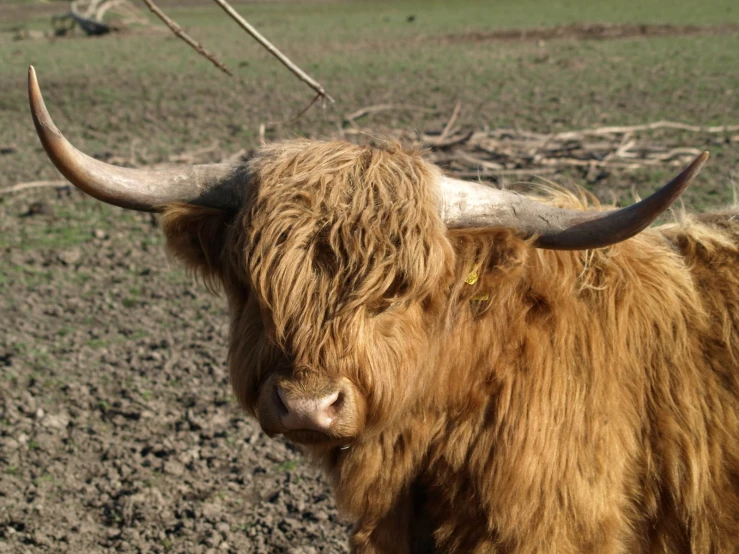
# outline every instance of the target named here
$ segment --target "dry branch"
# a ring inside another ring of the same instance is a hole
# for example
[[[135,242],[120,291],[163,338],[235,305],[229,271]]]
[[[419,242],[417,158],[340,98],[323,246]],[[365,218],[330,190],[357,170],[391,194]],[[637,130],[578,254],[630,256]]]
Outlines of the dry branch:
[[[699,126],[667,121],[660,121],[641,125],[629,126],[619,126],[605,127],[560,133],[555,136],[560,139],[565,140],[571,137],[579,137],[583,135],[592,135],[621,134],[662,129],[672,129],[693,132],[719,133],[734,132],[739,131],[739,125],[702,127]]]
[[[186,34],[182,28],[174,21],[170,18],[151,0],[143,0],[152,12],[170,28],[174,34],[186,43],[197,52],[208,60],[222,71],[232,77],[232,73],[216,57],[210,53],[199,43]]]
[[[471,171],[467,170],[453,171],[454,178],[455,177],[463,179],[480,179],[498,177],[519,177],[541,175],[553,175],[558,171],[554,168],[547,168],[545,169],[515,169],[507,170],[503,169],[499,170],[489,170]]]
[[[651,134],[656,130],[667,130],[698,133],[730,133],[739,130],[737,125],[705,127],[665,121],[661,121],[640,125],[596,128],[545,134],[526,131],[519,128],[511,129],[502,128],[476,131],[453,129],[457,108],[441,132],[419,134],[405,130],[385,133],[401,141],[430,149],[429,158],[454,175],[463,178],[496,178],[500,176],[552,174],[565,169],[579,168],[588,180],[597,179],[604,169],[635,170],[648,167],[678,166],[687,163],[701,153],[699,149],[684,146],[661,135],[659,144]],[[357,134],[370,134],[358,128],[352,131]],[[727,140],[734,140],[734,136],[727,136]]]
[[[336,101],[326,92],[323,86],[308,75],[297,66],[270,42],[263,36],[224,0],[213,0],[249,34],[301,80],[316,91],[317,94],[333,103]]]
[[[308,105],[304,108],[294,117],[284,121],[270,122],[267,124],[271,127],[292,123],[296,121],[302,117],[318,100],[322,98],[321,94],[317,93]]]
[[[417,111],[431,113],[435,113],[437,110],[432,109],[419,106],[403,104],[394,104],[388,103],[386,104],[379,104],[365,107],[344,116],[344,120],[351,123],[355,123],[355,120],[367,115],[383,111],[392,110]]]
[[[107,34],[114,31],[122,31],[133,25],[145,26],[149,24],[148,20],[130,0],[74,0],[69,5],[69,10],[66,14],[52,16],[53,35],[58,37],[66,35],[79,27],[89,36],[98,36]],[[113,23],[104,22],[105,15],[111,10],[115,13],[116,17]],[[23,38],[29,38],[34,35],[31,35]],[[46,32],[41,34],[46,37]]]
[[[13,193],[35,188],[49,187],[62,188],[66,188],[70,186],[69,182],[60,180],[58,181],[38,181],[21,183],[0,189],[0,194]]]
[[[453,111],[452,115],[447,123],[438,139],[438,144],[444,144],[459,114],[461,107],[461,102],[458,101]]]
[[[428,135],[423,135],[424,146],[439,148],[447,148],[459,144],[465,143],[473,136],[473,131],[467,131],[458,133],[448,138],[442,142],[440,138]]]

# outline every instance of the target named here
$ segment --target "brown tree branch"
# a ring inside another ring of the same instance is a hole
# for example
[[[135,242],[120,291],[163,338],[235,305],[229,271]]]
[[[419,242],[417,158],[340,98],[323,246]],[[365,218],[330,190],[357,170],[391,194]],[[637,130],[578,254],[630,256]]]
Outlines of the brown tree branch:
[[[152,0],[142,0],[156,16],[157,15],[173,32],[177,36],[185,42],[192,48],[212,63],[222,71],[232,77],[232,73],[218,60],[199,43],[186,34],[180,26],[157,7]]]
[[[438,139],[438,144],[443,144],[450,132],[459,114],[461,106],[461,101],[458,101],[456,104],[452,114],[450,118]]]
[[[326,92],[322,85],[308,75],[298,67],[242,17],[224,0],[213,0],[249,34],[302,81],[315,90],[317,94],[333,103],[336,101]]]
[[[47,187],[63,188],[72,186],[67,181],[55,180],[53,181],[38,181],[21,183],[0,189],[0,194],[14,193],[29,189]]]

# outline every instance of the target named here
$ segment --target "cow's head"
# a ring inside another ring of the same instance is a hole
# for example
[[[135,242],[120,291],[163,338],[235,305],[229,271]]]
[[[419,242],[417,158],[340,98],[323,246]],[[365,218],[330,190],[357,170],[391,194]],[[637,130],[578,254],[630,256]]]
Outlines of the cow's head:
[[[131,209],[164,212],[163,223],[170,250],[211,284],[222,287],[228,295],[232,316],[229,361],[233,388],[243,407],[257,416],[267,434],[283,434],[297,442],[335,447],[350,443],[362,434],[376,433],[403,415],[413,401],[422,397],[434,357],[456,256],[446,232],[448,228],[505,227],[530,238],[533,245],[544,248],[579,249],[600,247],[629,238],[646,227],[689,185],[708,156],[704,153],[673,181],[645,200],[622,210],[588,212],[564,210],[482,184],[448,178],[416,152],[407,152],[394,145],[381,148],[344,143],[294,140],[263,147],[248,163],[216,164],[160,170],[136,170],[111,166],[83,155],[67,142],[49,118],[32,68],[29,74],[29,93],[36,130],[51,160],[74,185],[105,202]]]

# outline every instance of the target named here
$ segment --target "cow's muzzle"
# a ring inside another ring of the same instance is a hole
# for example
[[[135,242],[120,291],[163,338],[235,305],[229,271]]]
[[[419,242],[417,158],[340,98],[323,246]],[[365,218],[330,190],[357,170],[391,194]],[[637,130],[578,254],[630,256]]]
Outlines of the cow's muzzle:
[[[269,435],[283,434],[292,441],[305,444],[326,443],[346,444],[354,440],[364,427],[364,401],[354,385],[346,379],[316,384],[312,379],[310,383],[277,377],[269,377],[260,390],[257,405],[257,415],[264,431]]]

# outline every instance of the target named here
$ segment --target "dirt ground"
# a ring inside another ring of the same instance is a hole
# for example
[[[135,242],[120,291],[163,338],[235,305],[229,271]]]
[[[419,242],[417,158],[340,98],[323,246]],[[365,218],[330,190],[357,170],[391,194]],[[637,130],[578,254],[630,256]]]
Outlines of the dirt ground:
[[[717,35],[735,33],[739,31],[739,24],[729,23],[712,26],[658,24],[588,24],[579,23],[566,25],[524,29],[503,29],[484,32],[471,32],[428,38],[429,42],[454,43],[479,42],[514,41],[573,40],[604,40],[625,39],[639,37],[656,37]]]
[[[204,552],[305,553],[346,551],[346,523],[338,520],[328,486],[316,470],[306,465],[294,447],[279,440],[268,440],[256,423],[239,412],[232,399],[224,366],[227,319],[223,303],[168,263],[151,217],[103,207],[76,192],[58,196],[38,193],[44,200],[36,203],[31,196],[0,208],[3,233],[35,233],[47,238],[57,230],[77,228],[92,240],[70,247],[56,241],[32,250],[14,249],[4,254],[2,262],[17,270],[4,286],[0,343],[0,462],[0,552]],[[101,227],[94,223],[102,208]]]

